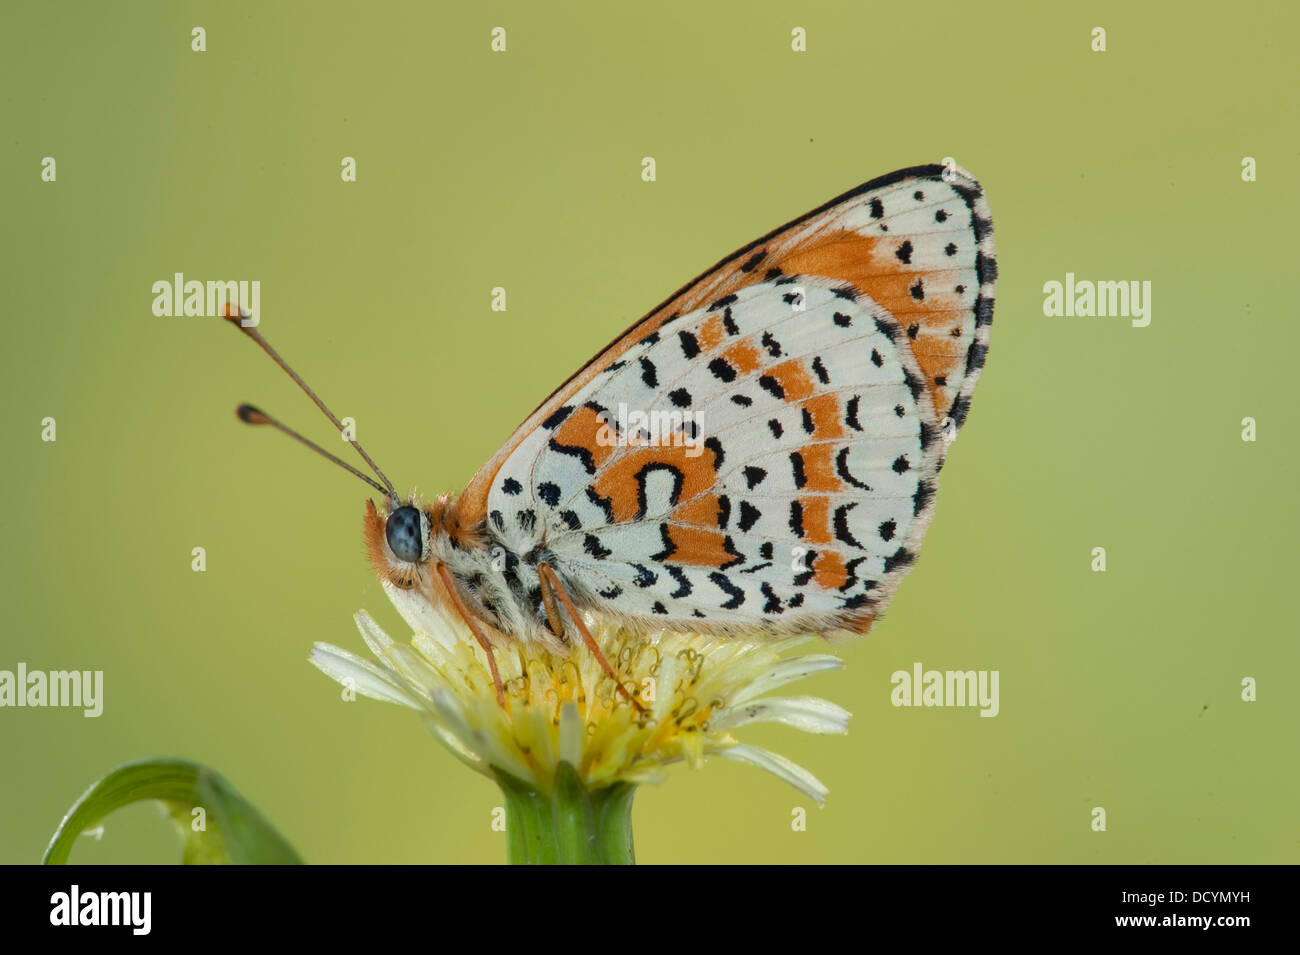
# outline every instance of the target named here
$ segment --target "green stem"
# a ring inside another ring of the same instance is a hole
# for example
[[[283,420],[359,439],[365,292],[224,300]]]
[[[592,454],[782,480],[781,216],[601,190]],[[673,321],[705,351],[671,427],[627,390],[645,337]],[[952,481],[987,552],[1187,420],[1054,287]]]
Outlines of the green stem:
[[[562,762],[557,768],[554,790],[548,793],[499,771],[495,774],[506,800],[507,854],[509,864],[634,864],[631,818],[631,809],[635,786],[625,783],[591,791],[587,790],[577,772],[570,764]]]

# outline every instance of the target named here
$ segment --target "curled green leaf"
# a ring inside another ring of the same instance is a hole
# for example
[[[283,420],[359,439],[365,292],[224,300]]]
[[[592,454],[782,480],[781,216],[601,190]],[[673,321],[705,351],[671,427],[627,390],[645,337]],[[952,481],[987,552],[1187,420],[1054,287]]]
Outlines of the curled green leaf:
[[[193,762],[176,759],[153,759],[124,764],[97,781],[79,798],[60,823],[42,859],[44,864],[65,864],[77,837],[116,809],[140,800],[156,800],[162,803],[180,831],[183,845],[182,860],[185,864],[302,864],[301,858],[268,821],[219,774]]]

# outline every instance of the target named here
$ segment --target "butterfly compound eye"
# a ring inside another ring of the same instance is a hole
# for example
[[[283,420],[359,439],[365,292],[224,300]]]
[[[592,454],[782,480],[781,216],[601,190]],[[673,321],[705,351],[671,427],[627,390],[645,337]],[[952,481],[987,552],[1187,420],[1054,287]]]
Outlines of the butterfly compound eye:
[[[386,538],[393,553],[401,560],[414,563],[421,561],[423,554],[423,544],[419,511],[413,506],[402,506],[388,516],[386,524]]]

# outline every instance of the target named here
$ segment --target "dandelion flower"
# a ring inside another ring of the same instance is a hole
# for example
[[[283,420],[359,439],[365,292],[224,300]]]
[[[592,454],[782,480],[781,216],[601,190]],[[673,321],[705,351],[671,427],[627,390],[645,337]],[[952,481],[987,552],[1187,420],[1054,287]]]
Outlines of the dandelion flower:
[[[561,655],[515,642],[495,650],[506,693],[506,706],[499,705],[485,654],[460,618],[412,601],[402,590],[385,585],[386,592],[414,632],[408,643],[393,641],[364,610],[354,618],[375,662],[327,644],[315,644],[310,659],[319,669],[359,694],[417,709],[435,736],[465,764],[499,782],[506,796],[510,861],[632,861],[630,826],[631,795],[637,785],[663,780],[667,765],[681,761],[698,768],[711,755],[766,768],[820,804],[828,790],[814,775],[779,754],[739,741],[732,733],[749,723],[777,723],[818,734],[846,732],[848,712],[829,701],[809,696],[770,697],[765,694],[812,674],[843,666],[830,654],[784,655],[811,636],[758,641],[665,631],[641,635],[588,614],[586,624],[626,689],[642,706],[633,706],[582,644]]]

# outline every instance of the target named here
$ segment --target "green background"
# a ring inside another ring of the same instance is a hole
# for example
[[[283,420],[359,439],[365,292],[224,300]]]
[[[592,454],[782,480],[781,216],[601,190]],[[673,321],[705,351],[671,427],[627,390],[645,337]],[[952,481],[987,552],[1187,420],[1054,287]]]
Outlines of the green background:
[[[263,330],[336,409],[401,489],[457,490],[543,396],[629,322],[722,255],[859,182],[901,167],[953,156],[984,183],[994,213],[1001,271],[991,353],[970,420],[950,456],[924,554],[881,626],[843,652],[847,669],[803,684],[855,713],[847,738],[760,727],[744,736],[805,764],[831,787],[824,810],[760,771],[718,760],[640,792],[634,815],[641,862],[1300,862],[1296,594],[1294,211],[1299,200],[1294,6],[1241,3],[1203,15],[1182,5],[841,4],[228,4],[7,3],[0,39],[4,311],[3,626],[0,669],[104,669],[106,711],[0,709],[0,862],[36,861],[65,809],[92,780],[131,758],[179,754],[216,767],[313,862],[502,862],[505,837],[489,827],[500,794],[445,753],[409,711],[370,702],[342,704],[337,687],[305,662],[313,640],[364,650],[349,617],[363,606],[396,633],[401,625],[361,556],[362,485],[273,434],[240,426],[232,408],[250,400],[346,453],[324,419],[258,351],[215,319],[153,317],[151,283],[172,277],[261,279]],[[889,675],[913,664],[1001,671],[1001,714],[891,707]],[[1044,317],[1042,284],[1070,272],[1087,279],[1152,281],[1153,321]],[[172,861],[180,855],[166,824],[144,804],[109,818],[102,840],[78,846],[73,861]],[[489,51],[491,27],[507,27],[508,52]],[[340,181],[341,157],[357,157],[358,183]],[[1108,29],[1108,52],[1090,52],[1092,27]],[[489,310],[492,287],[508,289],[508,312]],[[207,53],[190,51],[191,27],[207,29]],[[1258,159],[1258,182],[1241,181],[1242,156]],[[807,53],[790,51],[792,27],[807,28]],[[39,180],[43,156],[56,157],[58,182]],[[793,807],[809,807],[807,832],[791,831]],[[1242,417],[1258,419],[1258,442],[1241,441]],[[39,440],[43,417],[57,418],[57,443]],[[207,548],[207,573],[191,572],[192,547]],[[656,157],[658,181],[640,180],[642,156]],[[1239,700],[1245,676],[1258,679],[1258,702]],[[1107,809],[1108,832],[1090,830],[1092,807]],[[1096,546],[1108,548],[1108,571],[1089,569]]]

